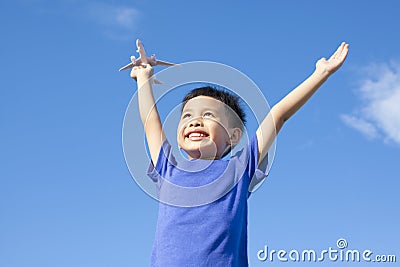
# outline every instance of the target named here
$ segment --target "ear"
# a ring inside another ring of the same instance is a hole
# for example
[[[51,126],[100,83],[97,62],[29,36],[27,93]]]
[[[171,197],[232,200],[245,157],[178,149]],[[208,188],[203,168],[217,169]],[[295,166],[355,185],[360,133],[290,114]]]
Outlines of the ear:
[[[230,144],[231,146],[235,146],[240,140],[242,136],[242,130],[239,128],[233,128],[231,129],[230,138]]]

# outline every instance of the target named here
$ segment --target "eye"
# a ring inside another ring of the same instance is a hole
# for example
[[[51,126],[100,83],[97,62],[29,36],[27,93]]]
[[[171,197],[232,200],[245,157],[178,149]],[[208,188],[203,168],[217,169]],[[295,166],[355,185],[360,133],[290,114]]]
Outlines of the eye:
[[[214,117],[213,113],[209,112],[205,112],[203,115],[203,117]]]
[[[182,119],[189,118],[191,117],[191,114],[189,113],[185,113],[182,115]]]

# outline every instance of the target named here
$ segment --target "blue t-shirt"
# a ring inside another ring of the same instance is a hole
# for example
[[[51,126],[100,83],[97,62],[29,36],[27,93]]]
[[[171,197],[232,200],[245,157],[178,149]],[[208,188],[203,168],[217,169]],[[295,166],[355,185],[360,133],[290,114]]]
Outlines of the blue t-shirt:
[[[167,141],[163,143],[156,166],[150,165],[148,174],[157,185],[160,200],[156,233],[151,258],[151,266],[163,267],[204,266],[248,266],[247,247],[247,200],[250,195],[249,188],[260,182],[266,176],[265,171],[258,170],[258,150],[256,134],[246,146],[228,160],[195,160],[177,163],[172,154],[171,146]]]

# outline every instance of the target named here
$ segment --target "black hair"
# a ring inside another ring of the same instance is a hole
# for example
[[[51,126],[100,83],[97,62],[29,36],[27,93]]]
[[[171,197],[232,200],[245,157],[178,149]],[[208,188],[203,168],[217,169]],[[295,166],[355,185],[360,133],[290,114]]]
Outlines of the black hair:
[[[200,96],[208,96],[220,101],[226,105],[232,110],[236,113],[241,122],[234,123],[243,130],[243,128],[246,122],[246,115],[241,105],[241,99],[237,96],[233,94],[226,90],[221,90],[211,86],[205,86],[198,88],[194,89],[191,91],[183,98],[182,103],[181,111],[182,111],[187,102],[191,99]]]

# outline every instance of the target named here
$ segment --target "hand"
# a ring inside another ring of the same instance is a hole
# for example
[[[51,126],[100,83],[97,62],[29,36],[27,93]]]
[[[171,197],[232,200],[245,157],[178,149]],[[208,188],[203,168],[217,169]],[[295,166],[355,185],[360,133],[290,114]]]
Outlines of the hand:
[[[145,64],[147,65],[134,66],[132,69],[130,74],[131,78],[135,79],[136,80],[148,80],[153,74],[153,69],[151,65],[149,64]]]
[[[334,54],[327,60],[326,58],[321,58],[316,64],[316,69],[321,71],[323,73],[332,74],[338,69],[339,69],[344,62],[347,56],[348,52],[348,47],[349,45],[347,43],[343,42],[338,48]]]

